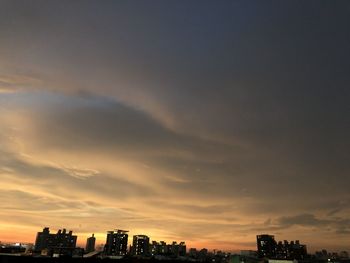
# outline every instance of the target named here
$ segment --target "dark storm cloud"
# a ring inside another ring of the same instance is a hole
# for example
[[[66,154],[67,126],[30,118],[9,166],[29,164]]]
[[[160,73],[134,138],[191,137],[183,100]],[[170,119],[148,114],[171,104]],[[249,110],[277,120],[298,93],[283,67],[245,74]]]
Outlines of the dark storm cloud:
[[[343,156],[349,144],[348,135],[348,108],[347,104],[349,80],[345,69],[348,68],[347,49],[349,42],[346,25],[348,21],[348,3],[344,7],[337,4],[306,4],[302,2],[270,5],[233,3],[215,4],[208,2],[199,6],[193,2],[186,5],[175,3],[167,4],[157,3],[156,10],[150,5],[130,3],[108,3],[97,5],[92,1],[82,5],[78,3],[60,2],[49,5],[43,3],[22,5],[5,2],[9,9],[18,15],[18,19],[12,19],[5,14],[1,16],[8,31],[21,33],[4,38],[15,43],[29,43],[18,40],[29,38],[32,45],[28,47],[34,54],[27,59],[40,59],[38,65],[48,63],[43,58],[50,59],[50,68],[59,75],[63,74],[79,88],[126,98],[136,97],[139,92],[148,96],[176,121],[182,130],[231,141],[239,140],[257,147],[270,148],[278,156],[283,155],[287,160],[312,170],[320,163],[328,163],[326,169],[348,169]],[[28,23],[34,29],[29,34],[23,25]],[[151,108],[140,103],[141,108],[152,112]],[[131,18],[125,14],[132,11],[136,13]],[[303,163],[305,156],[310,159]],[[19,55],[16,59],[27,57]]]
[[[213,165],[217,167],[233,150],[244,151],[242,147],[228,145],[208,139],[203,139],[188,135],[179,134],[165,128],[148,115],[141,111],[106,98],[96,96],[70,97],[52,93],[34,94],[8,96],[0,100],[10,102],[9,109],[20,109],[24,115],[26,109],[33,126],[33,132],[42,134],[41,138],[36,143],[45,147],[49,146],[55,149],[86,150],[100,149],[106,152],[120,151],[125,155],[135,155],[152,154],[159,155],[159,161],[165,165],[180,166],[187,162],[183,158],[193,159],[194,165]]]
[[[175,195],[208,201],[217,199],[228,200],[232,198],[240,198],[243,204],[229,205],[226,209],[241,211],[249,214],[258,212],[265,213],[274,213],[277,207],[282,211],[293,209],[312,209],[329,211],[344,202],[344,196],[349,178],[344,174],[337,175],[338,180],[343,180],[343,184],[328,180],[337,172],[334,168],[332,174],[325,173],[327,164],[317,164],[312,173],[308,174],[304,163],[297,167],[295,162],[290,163],[283,155],[267,149],[253,149],[249,146],[234,146],[194,137],[190,135],[179,134],[167,129],[143,112],[105,98],[90,96],[72,97],[46,93],[31,95],[8,95],[6,101],[15,109],[26,109],[25,118],[31,118],[33,130],[24,129],[23,133],[42,134],[35,142],[35,146],[44,151],[48,149],[77,153],[82,152],[91,153],[95,152],[103,158],[131,158],[153,168],[165,171],[162,176],[156,180],[168,190],[163,195],[171,197]],[[203,208],[210,213],[215,213],[217,205]],[[286,201],[290,202],[289,207],[284,206]],[[21,163],[10,165],[21,167]],[[85,171],[72,172],[76,175]],[[276,200],[276,196],[284,197]],[[174,207],[181,207],[174,203]],[[317,172],[318,168],[324,171]],[[93,176],[87,180],[93,180]],[[320,191],[325,193],[321,196]],[[120,173],[121,177],[126,175]]]
[[[252,231],[258,233],[265,233],[267,232],[276,234],[281,235],[289,230],[294,231],[299,227],[303,231],[307,233],[306,238],[310,238],[312,233],[316,231],[323,232],[326,236],[335,235],[344,235],[348,234],[350,227],[350,222],[346,215],[343,217],[338,217],[326,215],[327,216],[318,216],[314,214],[308,213],[279,217],[274,220],[269,219],[263,224],[251,226],[247,225],[246,230]]]
[[[315,217],[315,215],[311,214],[300,214],[302,215],[298,215],[289,217],[282,217],[278,219],[278,223],[283,226],[281,227],[286,227],[294,225],[311,226],[322,226],[327,225],[331,222],[328,220],[322,220]]]
[[[286,217],[282,217],[277,219],[277,223],[282,229],[296,225],[307,227],[317,228],[321,228],[333,231],[338,234],[347,234],[350,230],[350,221],[348,218],[336,217],[328,217],[325,219],[319,218],[312,214],[301,214],[294,216]]]

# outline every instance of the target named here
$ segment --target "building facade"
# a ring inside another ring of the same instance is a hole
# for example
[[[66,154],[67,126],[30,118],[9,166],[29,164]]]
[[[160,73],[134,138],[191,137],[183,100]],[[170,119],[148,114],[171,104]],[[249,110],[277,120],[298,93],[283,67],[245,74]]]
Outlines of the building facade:
[[[94,234],[92,234],[92,236],[88,238],[87,239],[85,252],[88,253],[95,251],[95,247],[96,237],[95,239]]]
[[[111,256],[123,256],[127,254],[128,240],[128,231],[122,230],[116,230],[114,231],[109,231],[107,232],[107,236],[106,243],[104,249],[105,254]]]
[[[149,249],[149,237],[145,235],[135,235],[133,237],[132,254],[134,255],[138,255],[145,256],[150,254]]]
[[[258,256],[261,258],[277,259],[286,260],[302,260],[307,258],[307,250],[306,245],[300,244],[300,240],[292,241],[288,242],[287,240],[276,242],[273,235],[262,234],[257,236],[257,240]]]
[[[49,227],[45,227],[42,232],[38,232],[37,235],[35,245],[35,251],[40,252],[46,249],[50,255],[54,253],[59,254],[72,254],[76,246],[77,236],[73,235],[72,231],[67,232],[66,229],[60,230],[55,234],[50,233]]]
[[[273,235],[263,234],[257,236],[257,242],[258,256],[261,258],[275,258],[276,256],[276,254],[277,244]]]

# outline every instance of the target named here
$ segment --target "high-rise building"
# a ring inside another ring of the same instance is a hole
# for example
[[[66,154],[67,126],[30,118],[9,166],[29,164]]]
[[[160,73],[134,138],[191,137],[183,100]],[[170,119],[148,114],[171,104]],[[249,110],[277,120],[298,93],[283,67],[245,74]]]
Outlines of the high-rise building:
[[[129,231],[121,230],[116,230],[114,231],[108,231],[107,233],[107,237],[105,246],[104,251],[107,255],[118,256],[122,256],[127,254],[128,232]]]
[[[49,251],[50,253],[67,254],[72,254],[73,251],[76,247],[77,236],[72,234],[72,231],[67,232],[66,229],[60,230],[55,234],[51,234],[49,228],[45,227],[42,232],[38,232],[37,235],[35,245],[35,250],[40,252],[45,249]]]
[[[158,242],[154,241],[152,241],[152,244],[151,242],[149,249],[151,257],[152,256],[158,255],[159,253],[159,246]]]
[[[47,249],[51,244],[52,246],[51,242],[53,241],[52,234],[50,234],[50,231],[48,227],[45,227],[42,232],[38,232],[36,237],[35,246],[35,250],[38,251],[38,252],[44,250],[42,249]]]
[[[284,242],[280,241],[277,243],[276,250],[276,258],[282,259],[286,259],[289,258],[289,253],[290,253],[288,248],[289,246],[289,244],[287,240],[284,240]]]
[[[304,260],[307,256],[307,250],[306,245],[300,244],[300,240],[292,241],[288,242],[287,240],[276,242],[273,235],[261,235],[257,236],[258,257],[262,258],[263,257],[270,258],[288,260]]]
[[[197,258],[198,254],[197,256],[198,252],[196,248],[190,248],[189,251],[189,256],[192,258]]]
[[[178,256],[186,256],[186,246],[185,242],[180,242],[178,246]]]
[[[181,256],[185,256],[186,254],[186,246],[185,242],[182,242],[178,243],[175,241],[172,242],[172,244],[166,244],[166,242],[162,241],[158,242],[154,241],[151,242],[149,251],[152,256],[157,255],[175,256],[176,257]]]
[[[208,256],[209,252],[208,254],[208,249],[204,248],[202,249],[198,252],[198,257],[199,261],[203,261],[202,262],[206,260]]]
[[[133,236],[133,240],[132,251],[133,255],[142,255],[144,256],[149,254],[149,237],[145,235],[135,235]]]
[[[292,241],[290,242],[289,246],[285,248],[288,252],[288,258],[291,259],[303,260],[304,259],[307,257],[307,249],[306,245],[302,244],[301,245],[299,240],[294,241],[296,242]]]
[[[160,255],[164,255],[168,254],[168,249],[167,245],[165,241],[160,241],[158,244],[158,251]]]
[[[167,251],[169,255],[177,256],[178,254],[178,245],[176,241],[173,241],[172,244],[168,244],[167,247]]]
[[[86,253],[89,253],[95,251],[95,245],[96,237],[95,239],[94,234],[92,234],[92,236],[88,238],[87,237],[86,248]]]
[[[275,258],[276,254],[277,246],[277,244],[273,235],[263,234],[257,236],[257,242],[258,256],[261,258],[265,257],[268,258]]]

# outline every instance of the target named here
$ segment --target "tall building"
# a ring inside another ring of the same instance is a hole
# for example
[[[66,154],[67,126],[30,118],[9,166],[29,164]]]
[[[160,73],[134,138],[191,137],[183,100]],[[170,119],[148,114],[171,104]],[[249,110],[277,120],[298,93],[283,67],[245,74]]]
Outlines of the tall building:
[[[279,241],[277,245],[276,254],[276,258],[279,259],[287,259],[292,260],[290,259],[302,260],[306,258],[307,256],[307,250],[306,245],[300,244],[299,240],[289,242],[285,239],[284,242]]]
[[[296,242],[292,241],[290,242],[289,246],[285,248],[288,251],[288,255],[289,259],[293,259],[302,260],[306,258],[307,256],[307,249],[306,245],[302,244],[301,245],[299,240],[294,241]]]
[[[159,253],[159,246],[158,242],[154,241],[152,241],[152,243],[150,245],[149,252],[150,250],[150,255],[153,256],[158,255]]]
[[[182,242],[178,243],[174,241],[173,240],[172,244],[166,244],[166,242],[162,241],[158,242],[154,241],[150,244],[150,250],[149,248],[150,253],[152,256],[157,255],[176,256],[175,257],[181,256],[185,256],[186,254],[186,246],[185,242]]]
[[[197,256],[198,252],[196,248],[190,248],[189,251],[189,256],[192,258],[197,258]]]
[[[261,235],[257,236],[258,257],[262,258],[263,257],[270,258],[286,260],[302,260],[307,258],[307,250],[306,245],[300,244],[300,240],[292,241],[288,242],[287,240],[276,242],[273,235]]]
[[[265,257],[268,258],[275,258],[276,254],[277,246],[277,244],[273,235],[263,234],[257,236],[257,242],[258,256],[261,258]]]
[[[167,251],[169,255],[176,256],[176,257],[181,256],[185,256],[186,254],[186,246],[185,242],[180,242],[179,244],[175,241],[173,241],[172,244],[167,245]]]
[[[180,242],[178,246],[178,256],[186,256],[186,246],[185,242]]]
[[[145,235],[135,235],[133,236],[133,240],[132,251],[133,255],[141,255],[145,256],[149,254],[149,237]]]
[[[122,230],[117,230],[113,231],[108,231],[107,233],[107,237],[105,246],[104,251],[106,255],[117,256],[122,256],[127,254],[128,231]]]
[[[42,232],[38,232],[36,237],[35,246],[35,250],[38,251],[38,252],[44,250],[42,249],[46,249],[50,246],[51,246],[54,239],[52,238],[52,234],[50,234],[50,231],[48,227],[45,227]]]
[[[94,234],[92,234],[92,236],[88,238],[87,237],[86,248],[86,253],[89,253],[95,251],[95,245],[96,237],[95,239]]]
[[[165,241],[160,241],[158,244],[158,251],[160,255],[163,255],[168,254],[168,249],[167,245]]]
[[[40,252],[45,249],[49,251],[49,253],[68,254],[72,254],[73,251],[76,247],[77,236],[72,234],[72,231],[67,232],[66,229],[60,230],[55,234],[51,234],[49,228],[47,227],[45,228],[44,228],[42,232],[38,232],[37,235],[35,245],[35,250]]]

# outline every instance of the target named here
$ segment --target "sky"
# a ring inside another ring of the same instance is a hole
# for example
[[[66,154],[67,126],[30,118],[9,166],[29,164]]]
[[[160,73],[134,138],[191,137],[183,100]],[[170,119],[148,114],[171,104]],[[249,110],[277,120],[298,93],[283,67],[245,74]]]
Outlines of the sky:
[[[70,229],[79,236],[78,243],[84,246],[86,238],[94,232],[99,245],[105,242],[106,231],[116,229],[130,230],[130,235],[147,234],[153,240],[186,241],[188,247],[229,250],[256,249],[256,235],[264,233],[274,234],[277,240],[298,240],[308,245],[309,252],[324,248],[331,250],[350,250],[350,105],[350,1],[155,1],[40,1],[0,0],[0,242],[34,242],[36,233],[47,225],[54,232],[61,228]]]

